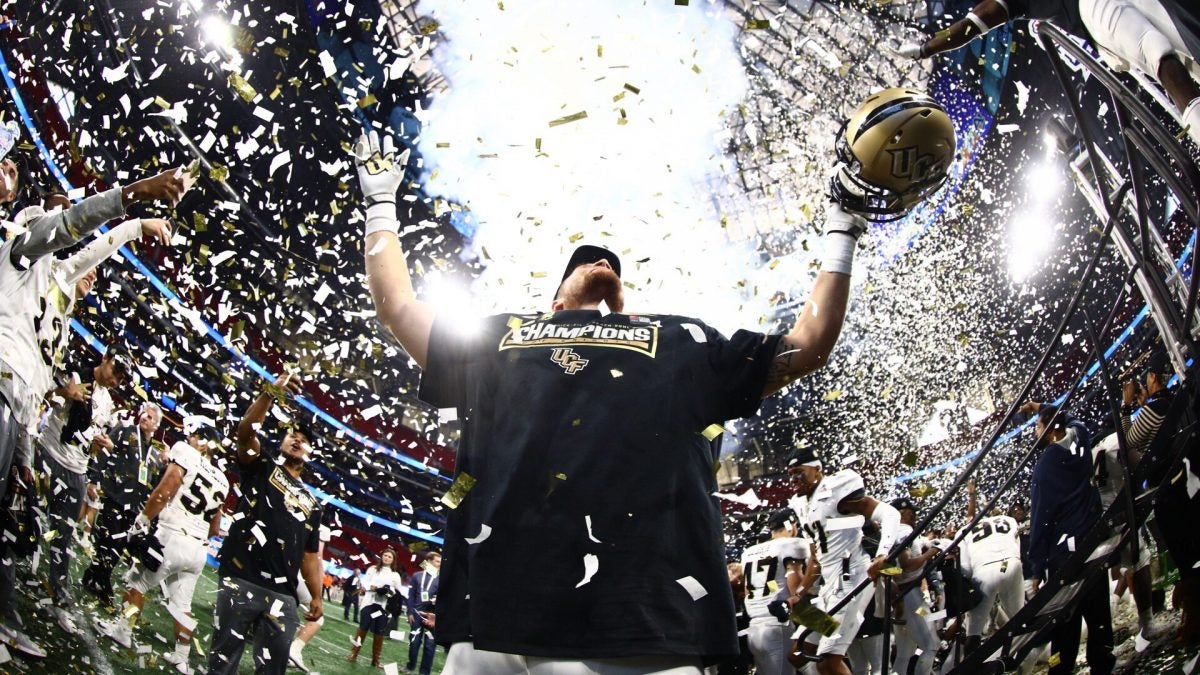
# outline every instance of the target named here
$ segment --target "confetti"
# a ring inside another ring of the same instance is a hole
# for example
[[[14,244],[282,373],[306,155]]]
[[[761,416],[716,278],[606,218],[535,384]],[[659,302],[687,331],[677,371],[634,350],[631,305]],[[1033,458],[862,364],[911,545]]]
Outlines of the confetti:
[[[440,502],[449,508],[454,509],[460,505],[476,482],[474,478],[465,472],[461,472],[457,476],[447,492],[440,497]]]

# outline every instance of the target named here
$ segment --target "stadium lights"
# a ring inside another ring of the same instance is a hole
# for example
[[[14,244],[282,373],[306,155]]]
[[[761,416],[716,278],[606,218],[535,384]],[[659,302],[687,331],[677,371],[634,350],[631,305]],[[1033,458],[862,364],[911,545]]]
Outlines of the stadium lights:
[[[1052,117],[1046,121],[1044,129],[1044,141],[1047,154],[1051,154],[1055,151],[1067,156],[1071,154],[1073,149],[1079,145],[1079,140],[1066,126],[1062,120],[1056,117]]]
[[[1017,283],[1023,283],[1040,264],[1045,254],[1050,250],[1053,239],[1053,229],[1049,220],[1043,213],[1034,212],[1015,215],[1009,226],[1009,273],[1012,280]]]
[[[202,38],[202,42],[211,47],[223,57],[227,63],[235,68],[241,65],[242,59],[241,54],[234,48],[234,30],[230,23],[217,15],[210,15],[202,20],[200,25]]]
[[[1027,189],[1037,202],[1045,204],[1053,202],[1060,192],[1062,184],[1061,179],[1061,172],[1058,166],[1050,162],[1044,162],[1033,167],[1027,174]]]

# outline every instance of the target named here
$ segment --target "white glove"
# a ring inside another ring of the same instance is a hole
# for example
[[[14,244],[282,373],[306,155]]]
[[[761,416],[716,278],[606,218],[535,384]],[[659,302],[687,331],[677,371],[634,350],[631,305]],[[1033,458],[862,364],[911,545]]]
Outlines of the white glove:
[[[151,528],[151,520],[143,513],[139,513],[134,522],[130,530],[129,534],[131,538],[135,537],[139,537],[149,532]]]
[[[868,221],[860,215],[845,211],[838,202],[833,202],[827,206],[823,243],[824,247],[821,268],[822,272],[831,272],[851,275],[853,258],[858,238],[868,229]]]
[[[395,153],[394,142],[390,135],[385,136],[381,145],[378,132],[373,131],[360,137],[354,149],[358,176],[366,207],[367,214],[364,235],[379,231],[399,232],[396,209],[396,194],[402,182],[409,155],[407,148],[398,158]]]
[[[922,43],[902,43],[899,48],[895,50],[899,56],[912,59],[919,59],[924,58],[922,51]]]
[[[834,232],[845,234],[856,240],[868,229],[868,221],[862,216],[856,213],[845,211],[838,202],[834,201],[827,206],[824,230],[826,234]]]

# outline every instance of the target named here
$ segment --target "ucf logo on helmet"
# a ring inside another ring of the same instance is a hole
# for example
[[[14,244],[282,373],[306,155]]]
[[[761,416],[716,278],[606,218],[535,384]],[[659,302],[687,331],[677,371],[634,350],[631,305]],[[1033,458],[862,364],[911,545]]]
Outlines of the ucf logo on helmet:
[[[564,369],[567,374],[574,375],[585,367],[590,361],[582,357],[569,348],[557,348],[552,350],[551,360]]]
[[[944,169],[936,156],[930,153],[920,154],[920,149],[914,145],[906,148],[894,149],[887,149],[892,161],[891,173],[894,177],[917,182],[921,182],[934,175],[944,173]]]

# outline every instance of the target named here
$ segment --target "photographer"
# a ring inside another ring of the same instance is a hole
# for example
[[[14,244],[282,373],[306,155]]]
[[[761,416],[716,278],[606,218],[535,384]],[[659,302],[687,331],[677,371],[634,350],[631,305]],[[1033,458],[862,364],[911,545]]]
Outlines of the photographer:
[[[400,574],[394,569],[396,553],[391,549],[387,549],[380,555],[380,562],[368,569],[361,581],[361,592],[364,596],[363,605],[360,614],[359,628],[355,637],[348,661],[355,662],[368,630],[373,634],[372,657],[372,666],[379,667],[384,637],[388,634],[390,624],[386,607],[390,598],[399,591],[402,581]]]

